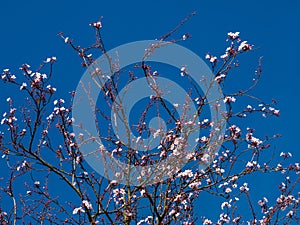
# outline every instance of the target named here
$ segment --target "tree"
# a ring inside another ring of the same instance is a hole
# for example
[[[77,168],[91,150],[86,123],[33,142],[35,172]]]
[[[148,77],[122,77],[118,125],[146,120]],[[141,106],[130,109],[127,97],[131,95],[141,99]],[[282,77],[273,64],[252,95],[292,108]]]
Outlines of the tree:
[[[250,116],[261,115],[265,117],[280,116],[275,100],[268,104],[251,94],[257,85],[262,74],[262,57],[258,62],[253,81],[247,89],[234,92],[226,84],[232,73],[239,70],[239,57],[253,50],[254,46],[241,39],[239,32],[229,32],[227,38],[228,48],[219,58],[209,53],[204,57],[210,65],[211,71],[196,55],[177,44],[191,37],[188,33],[176,39],[170,39],[195,13],[191,13],[170,32],[154,41],[143,41],[119,47],[116,51],[106,51],[102,35],[102,21],[89,24],[95,31],[96,43],[86,48],[75,45],[74,41],[60,33],[60,37],[78,54],[87,69],[76,90],[70,93],[70,102],[55,96],[56,88],[50,84],[56,59],[52,57],[46,59],[37,69],[32,69],[27,63],[21,66],[22,76],[17,76],[5,68],[1,75],[4,87],[18,88],[24,100],[19,105],[17,96],[6,99],[8,107],[1,121],[0,148],[2,152],[2,166],[7,162],[1,180],[0,220],[2,224],[240,224],[247,222],[253,224],[299,223],[298,211],[299,199],[297,195],[299,163],[288,163],[291,153],[280,153],[280,157],[274,157],[271,144],[278,134],[258,138],[253,127],[246,127],[244,122]],[[278,198],[270,200],[264,197],[257,203],[252,201],[247,177],[257,173],[272,174],[282,174],[285,180],[279,185]],[[221,213],[212,218],[203,217],[196,209],[197,198],[205,192],[222,199]],[[163,59],[170,67],[162,65]],[[249,213],[245,213],[244,207],[249,208]]]

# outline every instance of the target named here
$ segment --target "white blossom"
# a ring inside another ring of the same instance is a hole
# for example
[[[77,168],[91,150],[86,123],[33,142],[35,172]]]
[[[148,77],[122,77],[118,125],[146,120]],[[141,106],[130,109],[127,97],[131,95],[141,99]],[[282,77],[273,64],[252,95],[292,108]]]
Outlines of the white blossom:
[[[239,45],[238,50],[239,51],[247,51],[252,49],[252,46],[251,45],[246,42],[248,41],[244,41]]]
[[[220,81],[221,79],[226,77],[226,75],[224,74],[220,74],[220,75],[215,77],[215,81]]]
[[[235,102],[236,100],[237,99],[231,96],[226,96],[223,101],[225,103]]]
[[[212,63],[213,63],[217,62],[217,58],[218,57],[215,56],[211,57],[209,61]]]
[[[214,223],[210,220],[208,219],[205,219],[203,223],[203,225],[210,225]]]
[[[229,202],[224,202],[221,204],[221,208],[223,211],[225,207],[230,208],[231,208],[231,204],[227,203]]]
[[[73,214],[77,214],[81,212],[83,212],[84,214],[85,210],[81,207],[77,207],[79,208],[75,208],[73,211]]]
[[[247,109],[250,110],[252,110],[252,106],[251,105],[247,105]]]
[[[228,33],[228,37],[230,40],[234,40],[238,38],[239,38],[239,36],[240,32],[230,32]]]
[[[87,209],[92,209],[92,205],[89,201],[85,200],[82,201],[82,202],[85,206]]]
[[[102,23],[99,21],[92,23],[89,25],[91,26],[98,29],[102,28]]]
[[[241,192],[245,191],[249,191],[248,183],[244,183],[240,188],[240,191],[243,191]]]
[[[191,177],[189,178],[193,177],[193,173],[192,170],[188,170],[190,169],[186,170],[182,172],[178,173],[178,177]]]
[[[27,86],[27,85],[24,81],[20,87],[20,90],[22,90],[26,88]]]

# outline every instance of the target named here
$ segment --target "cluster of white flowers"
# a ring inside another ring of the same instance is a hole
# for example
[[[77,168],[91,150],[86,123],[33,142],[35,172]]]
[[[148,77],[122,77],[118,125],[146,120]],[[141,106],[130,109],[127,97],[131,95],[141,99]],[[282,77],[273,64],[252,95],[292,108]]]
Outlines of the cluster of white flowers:
[[[272,206],[270,207],[267,206],[268,200],[265,196],[264,198],[258,201],[258,204],[261,208],[261,212],[266,215],[268,215],[273,208]]]
[[[102,28],[102,23],[99,21],[91,23],[89,25],[97,29],[98,29]]]
[[[232,190],[232,189],[228,187],[225,189],[225,193],[227,194],[233,191]]]
[[[260,145],[264,142],[260,140],[260,139],[253,136],[252,130],[251,128],[247,128],[248,131],[246,135],[246,140],[249,142],[248,147],[249,148],[256,148],[260,146]]]
[[[273,107],[268,107],[263,104],[259,104],[260,110],[265,113],[262,114],[263,117],[267,117],[267,114],[278,116],[280,116],[280,110],[276,109]]]
[[[279,196],[276,201],[279,205],[282,211],[286,210],[286,209],[289,205],[293,205],[295,203],[299,204],[299,200],[297,199],[292,195],[288,195],[286,196],[282,194],[282,195]]]
[[[253,162],[248,161],[246,165],[246,168],[252,169],[255,168],[260,168],[260,166],[258,162],[256,161],[251,161]]]
[[[2,75],[1,73],[1,78],[3,81],[7,81],[8,80],[12,82],[15,82],[13,81],[17,78],[16,77],[15,75],[11,73],[9,69],[4,69]]]
[[[239,38],[239,36],[240,32],[230,32],[226,35],[228,35],[228,39],[233,41]]]
[[[24,71],[24,76],[29,76],[30,75],[31,76],[32,75],[32,71],[30,69],[31,66],[28,64],[23,64],[19,69],[23,71]]]
[[[206,153],[201,157],[201,161],[205,163],[209,163],[211,159],[211,156],[208,154]]]
[[[85,209],[84,211],[83,207],[79,206],[81,207],[76,208],[73,210],[73,214],[78,214],[82,212],[83,213],[85,213]]]
[[[279,116],[280,116],[280,110],[273,108],[274,107],[270,107],[268,108],[270,112],[272,112],[274,115]]]
[[[241,192],[248,192],[249,190],[248,183],[245,183],[239,188]]]
[[[172,154],[176,155],[180,155],[182,150],[184,149],[185,145],[186,144],[184,139],[182,138],[184,137],[176,137],[176,138],[172,140],[172,138],[171,141],[173,141],[173,142],[170,147],[170,150],[174,151],[173,152]],[[170,135],[173,137],[174,137],[174,135]],[[168,134],[167,137],[168,139]]]
[[[62,112],[69,112],[69,110],[63,106],[61,105],[66,102],[62,99],[58,99],[60,100],[54,100],[53,104],[57,107],[54,107],[54,113],[57,114],[61,113]]]
[[[182,76],[188,75],[187,68],[186,66],[182,66],[180,69],[181,72],[180,73],[181,77]]]
[[[140,220],[137,224],[137,225],[148,224],[152,224],[153,218],[152,216],[149,216],[144,219]]]
[[[226,96],[223,101],[225,103],[227,103],[236,102],[236,98],[231,96]]]
[[[237,126],[236,125],[232,125],[227,129],[229,130],[231,139],[236,140],[240,137],[241,133],[241,129]]]
[[[211,220],[207,219],[206,218],[203,222],[203,225],[212,225],[213,223]]]
[[[154,139],[162,135],[164,135],[164,133],[163,129],[159,129],[161,128],[158,129],[154,132],[153,137]]]
[[[58,100],[54,100],[53,103],[55,105],[65,103],[64,99],[60,99]]]
[[[232,192],[232,188],[237,188],[237,184],[235,182],[235,178],[231,178],[228,182],[225,182],[219,185],[218,188],[223,188],[224,192],[227,194],[231,193]],[[235,201],[238,201],[238,198],[236,198]],[[227,186],[231,185],[231,187],[229,187]],[[230,202],[232,201],[231,199]]]
[[[239,224],[239,222],[242,217],[240,216],[237,217],[232,220],[232,222],[235,224]]]
[[[33,88],[37,86],[42,80],[47,79],[47,75],[46,74],[42,74],[38,72],[34,72],[30,74],[30,77],[34,78],[33,79],[33,80],[30,86]]]
[[[29,165],[26,160],[24,160],[21,165],[17,166],[17,171],[21,170],[23,168],[27,168]]]
[[[54,56],[52,57],[50,57],[45,60],[45,63],[50,63],[48,62],[52,63],[56,61],[58,59]]]
[[[224,202],[221,204],[221,208],[223,211],[225,207],[230,208],[231,208],[231,204],[228,202]]]
[[[290,210],[286,215],[286,217],[291,217],[289,218],[293,217],[294,213],[294,211]]]
[[[240,36],[240,32],[230,32],[226,35],[228,35],[227,41],[231,41],[231,45],[230,46],[226,48],[226,50],[224,54],[220,56],[221,59],[226,60],[228,57],[233,56],[234,56],[239,53],[251,50],[253,46],[247,43],[247,41],[243,41],[241,42]],[[238,66],[238,62],[233,65]],[[240,43],[238,46],[235,44]]]
[[[283,157],[285,159],[293,156],[292,155],[290,152],[285,153],[283,151],[282,153],[281,151],[280,156]]]
[[[213,56],[208,53],[207,53],[205,57],[205,59],[209,60],[211,63],[216,63],[218,61],[216,56]]]
[[[226,74],[223,73],[215,77],[215,81],[220,82],[226,77]]]
[[[300,164],[299,163],[295,163],[294,168],[295,166],[296,174],[300,174]]]
[[[228,222],[230,222],[230,218],[229,215],[225,213],[221,213],[220,216],[219,221],[218,219],[218,224],[230,223]]]
[[[169,216],[174,216],[176,219],[179,215],[180,217],[180,213],[178,211],[177,213],[175,209],[173,209],[169,212]]]
[[[82,201],[82,202],[84,206],[88,209],[93,209],[92,206],[92,205],[89,201],[85,200]]]
[[[248,41],[245,41],[241,42],[241,43],[238,48],[239,53],[241,51],[248,51],[252,49],[252,46],[251,45],[246,42]]]
[[[119,204],[125,200],[125,193],[126,193],[124,189],[120,188],[120,189],[118,188],[116,189],[114,189],[113,192],[113,198],[115,203],[116,201],[116,204]]]
[[[23,82],[20,87],[20,90],[24,90],[27,86],[28,85],[24,82]]]
[[[209,138],[205,136],[200,137],[202,138],[196,138],[195,141],[196,143],[200,142],[205,143],[209,141]]]
[[[196,180],[192,182],[188,185],[190,187],[188,188],[195,189],[199,188],[200,184],[201,186],[201,181]]]
[[[182,172],[178,173],[177,177],[189,177],[189,178],[193,177],[193,173],[192,170],[188,170],[190,169],[186,170]]]
[[[35,181],[34,184],[37,188],[38,187],[40,186],[40,181]]]
[[[225,169],[217,167],[216,169],[215,167],[215,171],[217,175],[218,174],[221,175],[225,173]]]
[[[246,109],[247,107],[247,110],[252,111],[253,109],[254,108],[250,105],[247,105]]]
[[[74,214],[86,213],[85,212],[84,206],[87,210],[88,209],[92,210],[93,208],[92,209],[92,204],[88,201],[87,200],[83,200],[82,203],[84,205],[76,208],[74,208],[73,213]]]
[[[11,108],[9,113],[3,113],[3,119],[1,121],[1,125],[6,124],[7,124],[11,127],[13,123],[13,122],[17,121],[17,118],[15,116],[16,108]],[[13,101],[9,98],[6,100],[9,102]]]
[[[47,85],[46,89],[47,88],[51,93],[54,93],[56,90],[56,88],[51,86],[52,85]]]
[[[4,225],[5,220],[4,222],[4,220],[5,216],[6,218],[8,214],[4,211],[1,210],[0,213],[0,219],[1,219]],[[7,222],[6,224],[8,224]]]
[[[143,188],[140,192],[141,196],[144,196],[146,192],[145,188],[144,190]]]

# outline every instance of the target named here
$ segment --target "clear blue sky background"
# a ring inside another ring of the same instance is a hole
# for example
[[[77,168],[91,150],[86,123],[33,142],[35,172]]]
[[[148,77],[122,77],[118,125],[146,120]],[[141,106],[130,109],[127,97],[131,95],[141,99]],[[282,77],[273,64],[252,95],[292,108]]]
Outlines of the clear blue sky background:
[[[263,55],[264,59],[263,63],[264,73],[260,84],[255,93],[267,102],[274,98],[278,100],[278,106],[281,110],[281,118],[269,120],[264,127],[257,123],[256,128],[269,133],[280,133],[284,136],[278,140],[276,144],[279,151],[290,151],[299,160],[299,129],[300,124],[299,115],[299,95],[300,73],[298,67],[299,63],[300,45],[299,46],[300,34],[299,24],[300,18],[300,1],[295,0],[281,1],[263,1],[259,0],[245,1],[224,1],[220,0],[210,1],[195,0],[191,1],[95,1],[60,1],[56,0],[48,1],[7,1],[0,2],[0,69],[9,68],[14,72],[25,62],[37,67],[41,61],[50,56],[55,56],[59,59],[54,70],[54,84],[58,89],[58,94],[64,96],[67,91],[74,90],[84,70],[80,66],[80,60],[69,47],[64,44],[57,34],[60,30],[67,36],[72,37],[78,44],[87,45],[93,42],[93,30],[87,25],[91,22],[98,20],[100,16],[104,16],[103,25],[103,35],[107,50],[128,42],[146,39],[154,39],[164,34],[176,25],[190,12],[197,11],[197,15],[190,20],[178,33],[178,37],[187,32],[192,33],[192,38],[183,44],[200,56],[204,56],[208,52],[219,55],[223,53],[226,44],[225,39],[228,31],[240,31],[242,37],[259,48],[248,61],[242,61],[246,69],[239,74],[240,78],[231,85],[239,85],[249,81],[249,75],[255,68],[257,62],[253,58]],[[0,98],[6,98],[14,93],[4,93],[0,91]],[[269,185],[260,180],[260,188],[268,189]]]

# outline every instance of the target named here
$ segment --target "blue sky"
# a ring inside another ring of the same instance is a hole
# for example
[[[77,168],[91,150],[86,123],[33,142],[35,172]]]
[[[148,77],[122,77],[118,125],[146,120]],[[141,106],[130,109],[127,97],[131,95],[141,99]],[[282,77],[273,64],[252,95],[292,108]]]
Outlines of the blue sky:
[[[192,38],[182,44],[203,57],[208,52],[218,55],[222,54],[226,46],[226,34],[230,31],[240,31],[242,38],[255,45],[259,49],[242,62],[244,69],[232,85],[241,85],[248,81],[249,75],[256,67],[255,58],[264,55],[263,66],[264,72],[260,83],[255,92],[259,96],[267,102],[275,98],[281,111],[281,117],[277,119],[272,119],[263,126],[257,124],[256,128],[262,132],[280,133],[284,136],[276,142],[277,150],[292,152],[296,160],[300,158],[299,147],[299,95],[300,73],[298,69],[300,48],[299,42],[300,38],[299,22],[300,18],[300,2],[296,0],[282,1],[263,1],[259,0],[245,1],[224,1],[220,0],[212,1],[157,1],[83,1],[19,1],[1,1],[0,6],[0,44],[1,48],[0,61],[0,69],[9,68],[14,72],[25,62],[37,67],[41,61],[50,56],[57,56],[58,62],[54,68],[54,84],[58,89],[58,94],[63,96],[67,91],[74,90],[84,70],[80,66],[80,60],[73,51],[64,44],[57,34],[60,31],[74,39],[77,44],[86,45],[93,43],[93,30],[87,25],[103,16],[103,35],[107,50],[128,42],[160,37],[176,25],[190,12],[197,11],[196,15],[177,33],[178,37],[187,32],[191,32]],[[13,93],[7,92],[3,93],[0,89],[0,98],[6,98]]]

